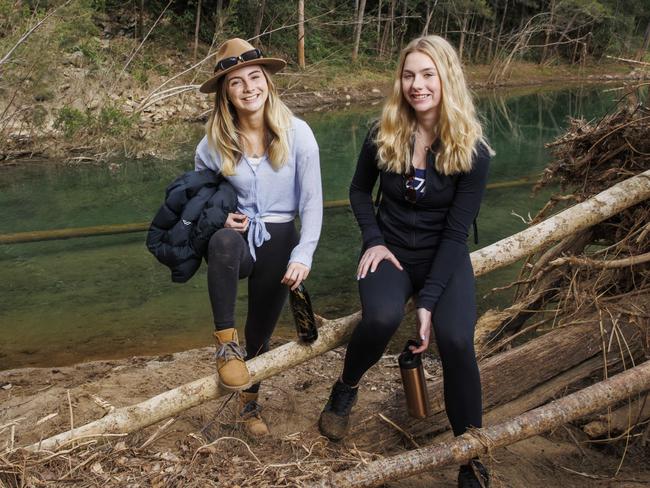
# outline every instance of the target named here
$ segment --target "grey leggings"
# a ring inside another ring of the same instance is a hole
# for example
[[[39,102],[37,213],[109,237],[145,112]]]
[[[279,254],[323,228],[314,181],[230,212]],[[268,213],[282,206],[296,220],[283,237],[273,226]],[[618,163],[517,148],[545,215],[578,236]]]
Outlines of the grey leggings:
[[[482,403],[480,377],[473,344],[476,317],[475,286],[471,263],[468,253],[450,279],[433,312],[433,326],[443,368],[444,392],[446,411],[455,435],[460,435],[470,426],[481,427],[482,417]],[[404,307],[409,297],[421,290],[431,265],[430,252],[402,251],[391,249],[405,269],[401,272],[389,261],[383,260],[374,273],[370,273],[358,283],[362,307],[362,320],[354,331],[347,349],[342,377],[343,381],[350,386],[356,385],[367,370],[379,360],[404,317]]]
[[[208,289],[212,308],[215,329],[220,330],[235,327],[234,313],[237,294],[238,280],[248,277],[248,312],[244,330],[248,360],[269,350],[269,341],[288,295],[289,288],[280,282],[286,271],[291,252],[299,240],[298,234],[293,221],[286,223],[267,223],[266,228],[272,238],[256,249],[256,261],[251,256],[245,236],[231,229],[221,229],[213,234],[209,242],[208,253]],[[260,385],[257,384],[247,391],[257,391]]]

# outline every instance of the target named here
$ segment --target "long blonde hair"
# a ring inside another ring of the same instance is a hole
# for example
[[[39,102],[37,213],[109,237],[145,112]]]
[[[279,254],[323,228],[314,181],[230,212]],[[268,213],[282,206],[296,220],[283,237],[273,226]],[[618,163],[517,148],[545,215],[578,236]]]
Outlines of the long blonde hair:
[[[221,173],[227,176],[233,176],[236,172],[236,167],[243,153],[242,133],[239,127],[237,113],[227,97],[227,87],[224,75],[218,82],[215,98],[215,104],[206,126],[206,131],[209,147],[218,153],[221,159]],[[268,157],[271,165],[276,171],[286,164],[289,157],[289,131],[291,123],[292,112],[279,97],[276,88],[266,70],[260,66],[268,83],[268,98],[265,103],[264,110],[264,119],[269,136]]]
[[[437,127],[437,133],[440,143],[435,165],[439,173],[447,175],[471,171],[472,161],[477,149],[477,142],[481,142],[492,152],[484,137],[482,127],[478,119],[471,94],[466,83],[459,57],[450,43],[440,36],[431,35],[414,39],[402,50],[391,94],[384,105],[376,138],[380,168],[391,172],[406,173],[411,164],[413,136],[417,122],[415,112],[404,97],[401,83],[402,73],[407,55],[414,52],[420,52],[430,57],[436,66],[441,85],[441,97]]]

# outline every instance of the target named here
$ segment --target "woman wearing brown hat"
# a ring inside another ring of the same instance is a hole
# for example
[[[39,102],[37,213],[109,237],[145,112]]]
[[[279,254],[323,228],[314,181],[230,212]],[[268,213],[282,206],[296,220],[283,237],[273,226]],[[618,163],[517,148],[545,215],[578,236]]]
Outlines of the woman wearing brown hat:
[[[196,149],[195,170],[212,169],[234,185],[238,199],[238,212],[229,214],[224,226],[211,237],[208,250],[208,287],[213,313],[217,348],[216,359],[220,387],[240,392],[241,407],[247,431],[256,436],[268,434],[268,428],[259,414],[258,395],[259,383],[254,384],[244,361],[269,350],[270,338],[288,294],[289,287],[296,288],[309,274],[322,223],[322,195],[318,146],[311,130],[305,122],[295,117],[279,97],[270,76],[285,67],[285,61],[266,57],[246,41],[237,38],[226,41],[219,49],[213,77],[201,85],[200,92],[214,94],[214,106],[206,127],[206,134]],[[248,312],[245,326],[246,352],[239,345],[234,316],[238,279],[248,278]],[[294,222],[296,215],[300,215],[301,227],[298,233]]]

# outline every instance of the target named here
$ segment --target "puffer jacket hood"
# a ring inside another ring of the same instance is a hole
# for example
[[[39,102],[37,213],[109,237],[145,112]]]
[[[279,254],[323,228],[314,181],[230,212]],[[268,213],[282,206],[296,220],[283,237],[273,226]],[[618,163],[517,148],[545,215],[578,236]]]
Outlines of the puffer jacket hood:
[[[150,252],[163,264],[171,269],[173,282],[183,283],[190,279],[198,269],[207,250],[207,245],[212,234],[224,226],[228,214],[237,211],[237,197],[234,188],[221,176],[210,170],[187,172],[175,179],[166,189],[165,201],[154,217],[147,235],[146,244]]]

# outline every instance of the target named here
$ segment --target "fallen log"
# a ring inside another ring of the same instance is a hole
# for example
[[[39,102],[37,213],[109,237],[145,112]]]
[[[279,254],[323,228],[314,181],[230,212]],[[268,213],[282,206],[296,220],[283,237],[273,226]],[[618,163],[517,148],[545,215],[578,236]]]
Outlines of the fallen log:
[[[487,270],[513,263],[526,256],[535,253],[551,242],[556,241],[594,225],[634,205],[650,198],[650,169],[640,174],[623,181],[602,192],[551,217],[544,221],[525,230],[472,253],[472,263],[474,267],[475,274],[482,274]]]
[[[624,209],[650,197],[650,170],[617,184],[593,197],[562,212],[535,226],[473,253],[471,257],[475,275],[479,275],[514,262],[528,254],[536,252],[542,247],[614,215]],[[212,375],[181,386],[140,403],[117,410],[103,418],[28,446],[29,450],[53,450],[78,438],[91,438],[110,433],[127,433],[137,431],[204,402],[227,394],[217,388],[216,376]],[[318,339],[311,347],[291,342],[253,359],[246,364],[256,380],[263,380],[317,356],[346,342],[360,318],[360,311],[349,316],[334,320],[325,320]]]
[[[358,468],[332,474],[327,478],[307,486],[315,488],[335,487],[340,488],[373,487],[391,481],[401,479],[453,463],[462,464],[472,458],[489,452],[498,447],[505,446],[548,431],[650,389],[650,360],[642,364],[610,378],[503,423],[466,433],[446,443],[414,450],[389,458],[375,461]]]
[[[646,394],[642,398],[631,401],[623,406],[611,412],[611,414],[602,415],[600,419],[590,422],[583,427],[583,431],[592,438],[600,437],[606,435],[618,434],[626,432],[633,426],[650,418],[650,399]]]
[[[38,242],[53,240],[60,240],[74,238],[124,234],[129,233],[143,232],[149,230],[150,222],[141,222],[139,223],[103,225],[96,226],[33,231],[5,234],[0,234],[0,245],[5,244],[12,244]],[[526,177],[515,180],[491,183],[487,185],[487,189],[498,189],[532,185],[533,181],[531,177]],[[350,203],[348,199],[340,199],[322,202],[324,209],[348,207]]]

